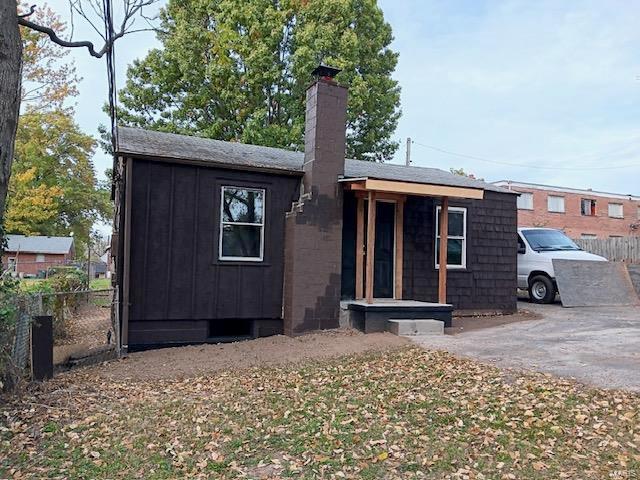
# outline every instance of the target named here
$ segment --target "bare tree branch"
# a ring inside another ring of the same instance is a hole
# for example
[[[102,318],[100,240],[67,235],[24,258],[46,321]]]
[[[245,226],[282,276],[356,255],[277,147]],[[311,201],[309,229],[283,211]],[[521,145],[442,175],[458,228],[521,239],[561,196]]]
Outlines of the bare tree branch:
[[[114,42],[128,33],[151,30],[149,29],[128,30],[133,26],[135,14],[141,13],[143,8],[156,2],[158,0],[125,0],[124,4],[125,8],[124,15],[118,32],[114,32],[113,36],[108,40],[106,40],[104,34],[94,25],[85,12],[81,1],[77,0],[71,2],[72,11],[74,11],[83,17],[96,31],[105,42],[101,49],[97,51],[93,42],[87,41],[77,41],[65,40],[59,37],[54,30],[46,26],[40,25],[25,19],[35,11],[35,5],[30,7],[30,13],[18,16],[18,23],[25,27],[48,35],[51,41],[61,46],[71,48],[87,48],[90,55],[96,58],[101,58],[111,49]],[[96,8],[99,8],[90,1],[90,7],[99,15],[103,14]]]
[[[35,12],[36,6],[37,5],[31,5],[28,13],[18,15],[18,18],[25,18],[31,15]]]

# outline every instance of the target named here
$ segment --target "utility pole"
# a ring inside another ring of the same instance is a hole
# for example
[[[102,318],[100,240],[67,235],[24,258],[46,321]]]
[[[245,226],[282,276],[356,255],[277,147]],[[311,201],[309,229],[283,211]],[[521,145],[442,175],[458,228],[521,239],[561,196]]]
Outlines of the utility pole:
[[[91,289],[90,288],[91,276],[90,277],[91,269],[91,232],[90,232],[88,237],[87,246],[87,290]]]
[[[407,137],[406,142],[406,166],[410,166],[411,164],[411,144],[412,142],[410,137]]]

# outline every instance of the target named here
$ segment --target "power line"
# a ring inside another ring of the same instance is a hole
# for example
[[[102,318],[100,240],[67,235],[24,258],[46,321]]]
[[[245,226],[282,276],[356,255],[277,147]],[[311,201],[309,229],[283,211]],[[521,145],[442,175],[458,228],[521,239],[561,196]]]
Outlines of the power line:
[[[410,143],[417,145],[442,153],[462,158],[470,159],[494,164],[513,167],[539,169],[556,170],[566,170],[570,171],[581,170],[605,170],[627,168],[640,167],[640,163],[621,165],[594,167],[570,167],[550,166],[530,165],[513,163],[495,160],[477,156],[454,152],[431,145],[424,144],[413,140]]]

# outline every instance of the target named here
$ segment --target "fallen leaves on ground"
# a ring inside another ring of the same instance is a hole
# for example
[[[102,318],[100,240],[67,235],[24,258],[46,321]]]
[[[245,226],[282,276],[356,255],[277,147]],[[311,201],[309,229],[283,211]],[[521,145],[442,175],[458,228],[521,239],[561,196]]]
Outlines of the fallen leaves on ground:
[[[293,366],[220,372],[208,376],[150,382],[98,381],[93,368],[66,373],[0,408],[0,477],[19,478],[328,478],[377,478],[534,479],[559,478],[635,479],[640,468],[640,396],[627,392],[592,389],[547,375],[512,373],[447,354],[410,347],[372,354],[363,354]]]

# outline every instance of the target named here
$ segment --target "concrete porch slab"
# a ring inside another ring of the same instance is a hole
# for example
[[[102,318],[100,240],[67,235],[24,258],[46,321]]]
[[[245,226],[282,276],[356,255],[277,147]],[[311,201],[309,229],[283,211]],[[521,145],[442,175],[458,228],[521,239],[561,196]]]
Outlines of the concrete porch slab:
[[[415,319],[430,319],[442,321],[445,327],[451,326],[453,306],[449,304],[445,304],[407,300],[378,299],[370,304],[363,300],[344,301],[343,306],[347,310],[351,326],[367,333],[387,331],[387,322],[392,319],[396,320]]]

